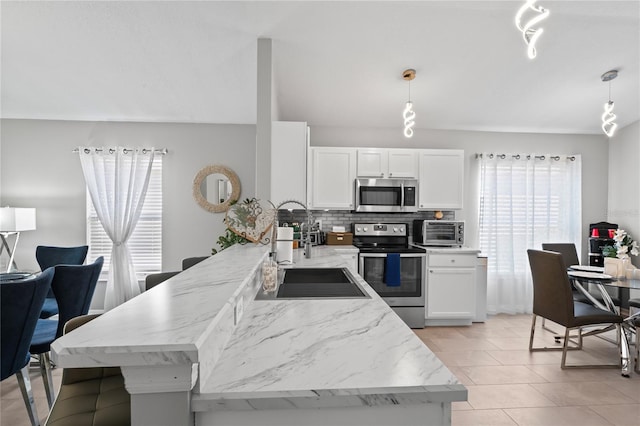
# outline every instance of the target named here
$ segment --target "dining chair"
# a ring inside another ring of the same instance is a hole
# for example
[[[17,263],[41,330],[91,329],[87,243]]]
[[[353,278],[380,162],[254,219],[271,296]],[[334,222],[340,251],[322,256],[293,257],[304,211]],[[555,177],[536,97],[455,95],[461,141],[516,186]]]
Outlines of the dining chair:
[[[561,254],[566,266],[569,267],[573,265],[580,265],[580,263],[577,252],[576,247],[574,243],[543,243],[542,248],[543,250],[556,252]],[[588,297],[578,290],[573,289],[574,300],[586,303],[591,303]],[[603,298],[601,294],[595,291],[589,291],[590,295],[603,304]],[[620,306],[620,299],[617,295],[611,294],[612,300],[616,306]]]
[[[170,272],[163,272],[152,274],[147,275],[145,278],[145,291],[150,290],[150,289],[180,273],[182,271],[174,271]]]
[[[54,268],[49,268],[37,276],[22,280],[0,282],[0,336],[1,380],[16,375],[32,426],[40,424],[32,391],[29,373],[29,363],[31,356],[29,352],[29,347],[38,319],[40,311],[54,274]]]
[[[72,265],[82,265],[85,261],[88,250],[88,246],[69,247],[43,246],[36,246],[36,258],[41,270],[61,264]],[[58,305],[51,289],[50,289],[44,302],[40,318],[48,318],[54,315],[58,314]]]
[[[39,319],[32,338],[29,351],[33,354],[38,355],[40,369],[49,406],[53,404],[55,394],[51,377],[51,365],[49,356],[50,346],[52,342],[63,334],[63,327],[66,322],[75,317],[87,314],[104,261],[102,256],[96,259],[94,263],[87,265],[58,265],[54,267],[54,273],[51,287],[58,303],[59,311],[58,320],[46,319]]]
[[[205,260],[209,258],[211,256],[203,256],[201,257],[192,257],[186,258],[182,260],[182,269],[183,271]]]
[[[59,393],[46,421],[45,426],[107,425],[111,426],[131,425],[131,397],[125,388],[123,375],[120,367],[92,367],[88,368],[64,368]],[[98,315],[84,315],[73,318],[64,325],[64,333],[66,334],[100,316]]]
[[[592,305],[573,300],[572,287],[566,269],[566,265],[561,254],[556,252],[535,250],[527,250],[533,282],[533,312],[529,345],[529,351],[563,350],[561,368],[595,368],[620,367],[621,363],[597,365],[566,365],[567,351],[571,349],[582,349],[584,337],[600,334],[615,329],[620,333],[623,317],[615,313],[600,309]],[[533,347],[536,321],[538,316],[545,318],[565,328],[563,347]],[[597,328],[587,332],[583,332],[583,327],[607,325],[603,328]],[[570,337],[577,337],[578,341],[576,346],[569,347]],[[577,330],[577,336],[570,336],[571,330]]]
[[[635,372],[640,374],[640,317],[633,318],[632,324],[635,328],[636,341],[635,342],[635,356],[634,354],[635,362]],[[629,308],[635,308],[640,310],[640,298],[629,299]],[[631,311],[630,314],[634,314]]]

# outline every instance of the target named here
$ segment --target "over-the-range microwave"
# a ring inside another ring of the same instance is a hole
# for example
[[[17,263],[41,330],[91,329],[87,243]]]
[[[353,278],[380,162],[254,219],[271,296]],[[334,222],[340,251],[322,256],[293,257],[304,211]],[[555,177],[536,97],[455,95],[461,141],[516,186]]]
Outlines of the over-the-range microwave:
[[[418,208],[417,194],[418,190],[418,183],[417,179],[376,179],[360,178],[355,180],[355,212],[373,212],[400,213],[417,212]]]

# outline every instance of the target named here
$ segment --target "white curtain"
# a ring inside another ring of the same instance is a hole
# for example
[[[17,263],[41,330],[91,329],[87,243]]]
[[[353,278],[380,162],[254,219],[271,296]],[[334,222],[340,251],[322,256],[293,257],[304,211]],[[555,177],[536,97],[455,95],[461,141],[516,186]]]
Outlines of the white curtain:
[[[140,288],[137,281],[127,242],[135,228],[143,206],[147,190],[154,157],[154,149],[130,149],[121,147],[109,148],[79,147],[79,154],[85,179],[95,210],[106,233],[113,243],[105,300],[105,312],[140,294]]]
[[[481,249],[488,257],[487,309],[489,313],[528,313],[532,312],[533,291],[526,249],[541,249],[541,243],[573,242],[580,251],[581,243],[581,156],[551,156],[547,154],[492,154],[482,153],[480,160],[479,240]]]

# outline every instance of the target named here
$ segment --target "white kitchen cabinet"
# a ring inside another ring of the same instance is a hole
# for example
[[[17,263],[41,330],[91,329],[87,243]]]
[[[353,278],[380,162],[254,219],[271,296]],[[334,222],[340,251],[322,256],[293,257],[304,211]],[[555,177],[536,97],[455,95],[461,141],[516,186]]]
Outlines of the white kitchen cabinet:
[[[358,149],[357,154],[357,176],[363,178],[417,178],[417,171],[416,150],[412,149]]]
[[[308,205],[312,208],[319,209],[350,210],[354,209],[354,194],[356,167],[356,148],[311,147],[310,152],[310,159],[311,177],[309,181],[308,191],[309,199]]]
[[[461,209],[463,205],[464,167],[464,150],[439,149],[419,150],[419,196],[419,210]]]
[[[284,200],[295,200],[305,203],[307,199],[307,153],[309,145],[309,129],[306,122],[279,122],[272,122],[271,155],[271,192],[270,199],[276,206]]]
[[[426,325],[457,325],[470,324],[476,316],[476,275],[477,257],[475,253],[463,254],[454,253],[450,254],[438,253],[434,254],[428,253],[427,258]]]

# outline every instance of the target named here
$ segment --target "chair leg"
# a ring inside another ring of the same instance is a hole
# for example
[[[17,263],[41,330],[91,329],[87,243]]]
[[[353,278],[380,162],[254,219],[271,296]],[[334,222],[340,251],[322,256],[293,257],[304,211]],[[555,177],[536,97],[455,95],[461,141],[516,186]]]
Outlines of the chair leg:
[[[40,423],[34,401],[29,374],[29,366],[27,365],[17,372],[16,374],[21,392],[24,400],[31,424],[34,426],[40,426]]]
[[[635,327],[636,338],[635,347],[635,372],[639,374],[640,374],[640,325],[639,325]]]
[[[39,355],[39,360],[40,372],[42,377],[49,408],[52,408],[55,398],[55,391],[54,391],[49,354],[50,353],[46,352]]]
[[[530,333],[529,350],[529,351],[533,351],[533,344],[535,329],[536,321],[537,317],[534,313],[532,316],[532,320]]]

